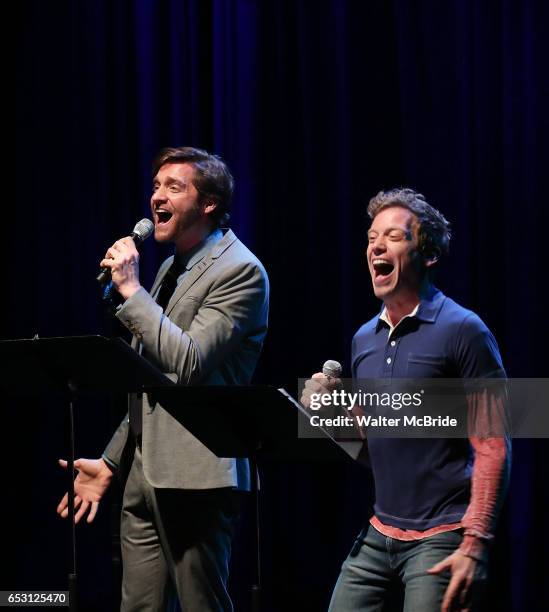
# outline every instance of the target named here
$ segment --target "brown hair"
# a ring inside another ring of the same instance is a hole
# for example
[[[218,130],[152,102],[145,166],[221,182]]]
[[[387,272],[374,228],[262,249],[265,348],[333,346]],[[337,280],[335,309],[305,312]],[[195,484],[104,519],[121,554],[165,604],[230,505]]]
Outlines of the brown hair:
[[[165,148],[160,151],[153,162],[153,178],[157,174],[161,167],[168,163],[189,163],[195,170],[195,176],[193,183],[200,195],[200,202],[211,202],[216,204],[216,209],[209,215],[217,227],[226,225],[230,217],[229,210],[234,188],[234,180],[226,164],[219,156],[211,154],[202,149],[190,147],[178,147],[176,148]]]
[[[439,211],[427,203],[423,195],[409,188],[401,188],[388,191],[381,191],[370,200],[367,209],[368,214],[372,221],[381,210],[391,207],[399,206],[407,209],[416,215],[419,223],[418,236],[418,249],[424,258],[438,257],[447,254],[449,250],[449,244],[451,237],[450,224]]]

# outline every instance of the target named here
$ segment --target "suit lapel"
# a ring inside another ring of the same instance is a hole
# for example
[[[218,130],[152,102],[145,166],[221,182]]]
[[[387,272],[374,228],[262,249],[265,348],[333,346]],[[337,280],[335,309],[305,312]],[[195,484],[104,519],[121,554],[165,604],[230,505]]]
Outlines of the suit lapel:
[[[182,281],[170,299],[164,314],[169,315],[177,303],[193,285],[215,261],[237,238],[231,230],[228,230],[224,237],[212,247],[211,251],[202,258],[196,262],[184,277]]]

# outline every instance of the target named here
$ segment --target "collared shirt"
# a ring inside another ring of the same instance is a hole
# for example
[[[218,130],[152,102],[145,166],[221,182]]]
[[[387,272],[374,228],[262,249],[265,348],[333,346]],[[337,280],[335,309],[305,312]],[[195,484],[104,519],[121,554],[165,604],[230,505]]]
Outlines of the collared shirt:
[[[399,322],[395,325],[391,323],[386,307],[383,307],[381,314],[379,315],[379,319],[385,322],[389,327],[389,339],[393,332],[403,320],[409,317],[413,317],[416,315],[419,308],[419,302],[413,310],[409,313],[403,316]]]
[[[177,280],[177,285],[178,287],[186,273],[207,254],[212,247],[223,238],[223,233],[221,229],[217,228],[210,233],[203,241],[185,253],[181,254],[177,253],[173,257],[178,259],[180,267],[182,271]]]
[[[426,530],[420,530],[402,529],[392,526],[383,524],[375,514],[371,517],[370,522],[379,532],[388,537],[403,541],[414,541],[429,537],[436,534],[459,529],[463,526],[461,522],[439,525]],[[386,307],[383,308],[379,318],[389,326],[389,334],[388,338],[390,338],[393,332],[404,319],[416,316],[419,306],[419,302],[411,312],[407,314],[394,326],[390,320]]]
[[[352,371],[354,379],[455,378],[477,378],[501,375],[503,368],[496,341],[486,326],[476,314],[460,306],[434,287],[429,295],[422,298],[415,312],[402,319],[392,330],[390,324],[380,314],[361,327],[353,339],[352,350]],[[442,526],[453,526],[460,521],[469,503],[472,455],[468,439],[393,439],[372,437],[367,441],[376,487],[375,515],[382,524],[405,530],[423,531]]]
[[[175,253],[172,262],[164,274],[161,282],[153,296],[156,301],[165,311],[172,297],[188,272],[201,260],[202,260],[215,244],[222,239],[223,235],[222,230],[216,229],[207,236],[204,240],[188,251],[184,253]]]

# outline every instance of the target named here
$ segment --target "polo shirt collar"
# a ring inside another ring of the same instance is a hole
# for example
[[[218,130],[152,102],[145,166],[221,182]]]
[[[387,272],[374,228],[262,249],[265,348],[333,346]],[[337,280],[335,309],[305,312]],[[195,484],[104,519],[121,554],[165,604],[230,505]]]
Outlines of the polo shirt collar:
[[[439,314],[446,296],[439,290],[436,287],[432,286],[429,294],[420,300],[420,302],[416,317],[420,320],[427,322],[434,323],[436,320]]]
[[[421,298],[419,304],[406,317],[415,318],[425,322],[434,323],[438,316],[442,307],[445,297],[443,293],[435,287],[433,286],[428,295]],[[383,305],[380,311],[376,325],[376,334],[384,323],[389,326],[386,316],[386,307]]]

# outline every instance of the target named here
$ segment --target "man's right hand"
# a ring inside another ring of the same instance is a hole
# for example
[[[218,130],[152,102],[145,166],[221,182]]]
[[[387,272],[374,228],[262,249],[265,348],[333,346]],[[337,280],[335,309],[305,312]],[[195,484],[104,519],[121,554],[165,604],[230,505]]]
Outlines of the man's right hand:
[[[319,372],[312,375],[311,379],[308,379],[305,383],[301,397],[300,402],[306,409],[310,409],[311,395],[314,394],[331,394],[334,390],[342,388],[342,383],[340,378],[329,377],[321,372]]]
[[[95,460],[82,458],[75,461],[74,465],[78,472],[74,482],[75,494],[75,523],[77,523],[88,510],[87,522],[90,523],[94,520],[100,501],[109,485],[113,475],[112,471],[103,459],[97,459]],[[68,503],[68,494],[65,494],[57,508],[57,512],[62,518],[66,518],[69,512]],[[60,458],[59,463],[63,468],[67,469],[67,461]]]
[[[139,290],[141,286],[139,280],[139,254],[132,237],[125,237],[115,242],[107,251],[105,257],[100,263],[100,268],[110,268],[112,281],[115,288],[125,300],[130,297]]]

